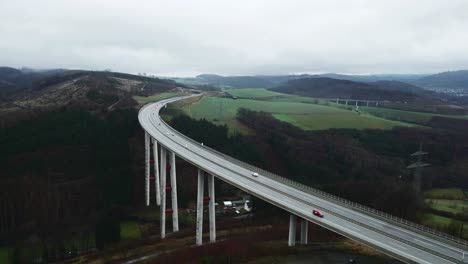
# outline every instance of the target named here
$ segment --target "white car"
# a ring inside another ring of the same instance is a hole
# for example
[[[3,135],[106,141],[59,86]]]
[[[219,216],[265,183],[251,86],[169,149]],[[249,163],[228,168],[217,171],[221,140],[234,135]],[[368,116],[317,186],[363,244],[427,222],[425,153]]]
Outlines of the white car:
[[[251,176],[258,177],[259,175],[259,174],[255,172],[251,174],[253,175]]]

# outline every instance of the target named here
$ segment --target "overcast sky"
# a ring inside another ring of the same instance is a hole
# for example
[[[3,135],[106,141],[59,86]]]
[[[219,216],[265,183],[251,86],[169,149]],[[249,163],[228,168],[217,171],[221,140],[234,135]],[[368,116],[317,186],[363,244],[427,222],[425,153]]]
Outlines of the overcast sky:
[[[111,0],[107,1],[89,0],[16,0],[12,1],[0,0],[0,65],[16,67],[55,68],[73,68],[97,70],[109,69],[133,73],[144,72],[164,76],[191,76],[201,73],[214,73],[231,75],[252,74],[318,73],[329,72],[362,74],[371,73],[427,73],[468,68],[468,0],[391,0],[387,1],[365,0],[319,1],[229,0],[173,0],[167,1]]]

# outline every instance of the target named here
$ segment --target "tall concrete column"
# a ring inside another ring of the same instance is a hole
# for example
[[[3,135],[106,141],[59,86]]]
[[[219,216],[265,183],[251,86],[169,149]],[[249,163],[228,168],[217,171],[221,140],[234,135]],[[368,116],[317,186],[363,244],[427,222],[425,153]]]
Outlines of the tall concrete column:
[[[339,102],[339,98],[336,99],[336,104],[340,103]]]
[[[146,206],[149,206],[150,202],[150,195],[149,197],[150,189],[149,179],[150,175],[150,138],[149,134],[145,131],[145,202]]]
[[[301,222],[301,236],[300,241],[302,245],[307,245],[308,243],[308,221],[306,219],[302,219]]]
[[[296,236],[296,216],[292,214],[290,216],[289,230],[288,245],[289,246],[295,246]]]
[[[197,195],[197,210],[196,231],[196,245],[202,245],[203,227],[203,203],[204,181],[204,172],[200,169],[198,169],[198,174]]]
[[[171,151],[170,156],[170,166],[171,186],[171,192],[172,210],[173,210],[172,214],[173,228],[173,232],[175,232],[179,231],[178,214],[177,190],[176,173],[176,162],[175,153]]]
[[[161,147],[160,167],[161,169],[161,204],[160,208],[161,226],[161,238],[165,238],[166,229],[165,231],[166,223],[166,174],[167,170],[166,165],[167,164],[166,160],[167,154],[166,155],[166,150],[162,145]]]
[[[369,105],[369,101],[366,101],[366,105],[368,108]]]
[[[210,236],[210,242],[215,242],[216,240],[216,232],[215,211],[215,193],[214,180],[214,176],[210,174],[208,176],[208,183],[209,203],[209,216]]]
[[[355,105],[357,108],[358,104],[358,100],[356,100],[356,103]]]
[[[348,104],[348,100],[345,100],[345,104],[347,107]]]
[[[158,206],[161,204],[161,196],[160,191],[161,191],[159,171],[158,149],[157,145],[157,141],[154,138],[152,139],[153,145],[153,151],[154,167],[155,187],[156,202]]]

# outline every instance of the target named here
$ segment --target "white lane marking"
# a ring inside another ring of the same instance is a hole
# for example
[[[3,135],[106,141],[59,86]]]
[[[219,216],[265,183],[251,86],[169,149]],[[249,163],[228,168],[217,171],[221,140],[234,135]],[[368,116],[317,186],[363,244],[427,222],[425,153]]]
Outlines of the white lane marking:
[[[391,244],[406,250],[408,249],[398,244],[392,242],[388,242]]]
[[[383,228],[383,226],[382,225],[378,225],[372,222],[368,222],[367,224],[372,226],[375,227],[379,228]]]
[[[415,241],[419,241],[417,242],[421,243],[431,246],[435,246],[433,244],[422,241],[418,239],[412,239]]]
[[[353,226],[346,226],[357,231],[361,231],[361,230]]]

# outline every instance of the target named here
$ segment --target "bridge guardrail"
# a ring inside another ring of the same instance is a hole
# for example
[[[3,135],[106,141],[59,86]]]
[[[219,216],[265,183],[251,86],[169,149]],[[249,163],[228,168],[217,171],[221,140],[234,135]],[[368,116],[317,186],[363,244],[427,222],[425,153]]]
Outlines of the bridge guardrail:
[[[431,228],[403,219],[357,203],[317,189],[283,177],[254,166],[244,162],[201,144],[201,143],[194,140],[181,133],[170,126],[161,118],[162,122],[170,128],[171,130],[187,140],[213,153],[223,157],[225,159],[237,165],[248,169],[259,174],[270,178],[294,188],[296,188],[308,193],[319,196],[326,199],[335,201],[343,205],[349,206],[362,212],[376,216],[383,220],[390,221],[399,225],[412,228],[416,231],[422,231],[436,239],[441,238],[455,243],[454,246],[462,246],[466,248],[460,248],[466,251],[468,246],[468,241]]]

